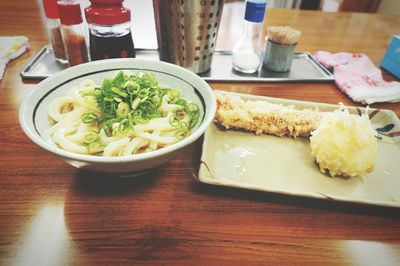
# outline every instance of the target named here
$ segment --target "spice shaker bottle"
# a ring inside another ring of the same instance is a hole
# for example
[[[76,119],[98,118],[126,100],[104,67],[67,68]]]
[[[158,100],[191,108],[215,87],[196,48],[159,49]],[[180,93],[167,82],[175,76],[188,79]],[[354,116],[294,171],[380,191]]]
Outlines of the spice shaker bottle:
[[[61,31],[61,27],[59,18],[59,14],[57,4],[57,0],[43,0],[43,5],[46,17],[47,17],[47,26],[51,40],[54,57],[56,58],[56,60],[62,63],[67,63],[66,59],[67,60],[64,46]]]
[[[259,68],[261,64],[261,58],[262,50],[260,44],[260,39],[263,21],[265,12],[266,4],[266,0],[246,0],[246,9],[243,24],[242,34],[239,40],[235,45],[232,51],[233,61],[233,68],[237,71],[250,74],[251,73],[255,73]]]
[[[90,0],[91,5],[85,9],[85,13],[86,19],[89,25],[90,47],[91,60],[98,60],[110,58],[131,57],[135,57],[135,51],[132,38],[130,22],[131,20],[131,11],[123,6],[123,0]]]
[[[60,16],[61,25],[62,33],[68,61],[69,66],[72,66],[87,62],[89,61],[87,48],[85,36],[86,31],[82,19],[80,5],[78,1],[64,0],[58,2],[58,8]]]

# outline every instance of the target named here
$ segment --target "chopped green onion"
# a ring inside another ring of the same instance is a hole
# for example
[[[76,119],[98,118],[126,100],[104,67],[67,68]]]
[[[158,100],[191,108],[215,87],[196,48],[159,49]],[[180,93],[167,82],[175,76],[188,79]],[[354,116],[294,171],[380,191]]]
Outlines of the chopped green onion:
[[[132,107],[133,110],[136,110],[139,105],[141,101],[141,99],[140,98],[136,98],[132,103],[131,107]]]
[[[111,90],[115,93],[125,98],[129,96],[128,95],[127,93],[122,91],[116,87],[112,87]]]
[[[86,145],[87,144],[89,144],[95,142],[99,140],[99,135],[97,131],[94,131],[93,130],[89,131],[84,137]]]
[[[124,119],[122,120],[121,120],[118,126],[118,133],[122,134],[126,133],[129,129],[130,125],[129,126],[129,121],[128,119]]]
[[[118,107],[116,111],[117,118],[118,117],[123,117],[127,116],[130,110],[128,109],[130,108],[128,104],[124,102],[120,102],[118,105]]]
[[[94,113],[87,113],[82,116],[82,120],[86,123],[98,122],[99,127],[103,129],[107,136],[112,136],[116,134],[121,134],[134,130],[135,125],[148,123],[150,119],[161,117],[161,112],[159,108],[163,103],[164,96],[167,95],[167,102],[171,104],[177,104],[182,106],[183,108],[175,112],[168,122],[176,129],[176,135],[180,138],[186,137],[197,123],[200,116],[200,110],[196,104],[190,103],[185,99],[182,98],[182,94],[180,90],[160,87],[153,74],[140,72],[136,74],[128,75],[121,71],[111,79],[105,79],[102,83],[100,87],[96,87],[89,93],[84,95],[92,98],[89,99],[96,102],[100,112],[99,116]],[[99,142],[95,140],[95,135],[88,135],[88,141]]]
[[[86,144],[87,150],[88,153],[92,153],[92,151],[94,151],[98,153],[102,151],[104,149],[105,145],[103,143],[99,142],[92,142],[94,143],[90,143]]]
[[[86,113],[81,116],[82,123],[83,122],[87,124],[91,123],[97,120],[98,118],[98,116],[94,113]]]
[[[187,106],[187,101],[184,99],[182,98],[178,100],[174,103],[180,105],[181,105],[185,107]]]

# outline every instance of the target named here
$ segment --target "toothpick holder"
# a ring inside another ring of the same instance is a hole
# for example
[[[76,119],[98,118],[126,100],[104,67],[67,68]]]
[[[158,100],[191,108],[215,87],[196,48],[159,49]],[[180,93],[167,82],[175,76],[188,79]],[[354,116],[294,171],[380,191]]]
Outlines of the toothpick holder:
[[[265,50],[263,58],[263,68],[273,71],[278,72],[285,72],[290,70],[295,49],[297,43],[288,45],[275,43],[268,39],[266,43]]]

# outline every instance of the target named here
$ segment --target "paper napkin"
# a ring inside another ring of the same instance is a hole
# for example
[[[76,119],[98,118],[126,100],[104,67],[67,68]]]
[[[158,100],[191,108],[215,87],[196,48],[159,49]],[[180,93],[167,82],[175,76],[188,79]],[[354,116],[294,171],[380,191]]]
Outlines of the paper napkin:
[[[21,55],[27,50],[29,49],[28,40],[29,39],[23,36],[0,36],[0,81],[3,77],[4,73],[7,63],[11,60],[16,58]]]
[[[365,54],[357,54],[344,52],[333,54],[324,51],[320,51],[314,54],[315,60],[317,60],[326,67],[332,69],[337,87],[354,101],[363,103],[364,104],[370,104],[378,102],[400,102],[400,82],[392,81],[393,82],[388,82],[383,79],[381,70],[375,66]]]

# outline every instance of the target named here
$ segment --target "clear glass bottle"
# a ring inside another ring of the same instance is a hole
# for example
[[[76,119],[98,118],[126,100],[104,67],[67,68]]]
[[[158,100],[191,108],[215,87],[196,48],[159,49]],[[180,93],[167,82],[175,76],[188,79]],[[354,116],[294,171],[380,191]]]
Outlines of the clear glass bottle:
[[[266,4],[266,0],[246,0],[246,9],[243,24],[242,34],[239,40],[235,45],[232,51],[233,63],[233,68],[237,71],[244,73],[255,73],[260,67],[262,59],[262,49],[260,43],[261,32],[265,13]]]
[[[61,30],[61,24],[59,18],[59,14],[57,4],[57,0],[42,0],[45,13],[47,20],[47,26],[49,33],[51,41],[53,53],[56,60],[64,64],[68,62],[67,61],[64,44],[63,42]]]
[[[58,8],[60,15],[61,26],[63,39],[69,66],[73,66],[90,61],[89,60],[87,45],[85,36],[86,28],[83,22],[81,14],[81,10],[80,5],[78,1],[70,0],[63,0],[58,2]]]
[[[131,11],[123,6],[123,0],[90,0],[91,4],[85,11],[86,19],[89,25],[90,50],[91,60],[98,60],[112,58],[131,57],[135,57],[135,51],[131,31]]]

